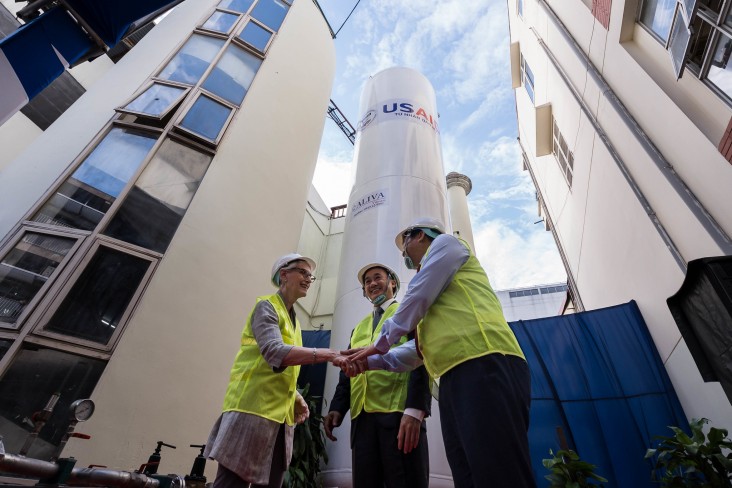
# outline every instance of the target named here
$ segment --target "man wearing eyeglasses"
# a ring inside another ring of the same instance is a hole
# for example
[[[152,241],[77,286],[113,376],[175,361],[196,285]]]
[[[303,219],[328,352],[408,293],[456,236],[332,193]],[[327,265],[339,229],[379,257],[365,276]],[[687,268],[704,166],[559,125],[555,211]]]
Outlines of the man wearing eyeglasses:
[[[371,371],[350,379],[342,371],[327,415],[324,420],[324,427],[327,437],[333,441],[338,440],[331,431],[341,425],[344,416],[350,409],[351,415],[352,477],[354,488],[426,488],[429,483],[429,463],[428,448],[424,418],[430,413],[431,401],[428,376],[424,367],[419,367],[410,372],[396,373],[384,371]],[[372,263],[363,267],[358,273],[364,296],[373,304],[373,310],[353,329],[349,347],[367,346],[380,335],[382,323],[396,312],[398,305],[394,298],[400,286],[399,278],[391,268],[379,263]],[[406,336],[398,342],[406,342]]]
[[[529,370],[520,346],[504,318],[500,304],[483,269],[466,242],[445,233],[443,225],[437,220],[422,217],[398,234],[395,240],[408,268],[418,271],[396,313],[384,322],[380,336],[373,343],[350,356],[351,365],[336,361],[350,375],[364,370],[383,369],[394,371],[405,371],[423,363],[433,378],[440,378],[440,418],[446,453],[456,488],[483,486],[502,488],[535,488],[530,461],[527,433],[529,422],[530,386]],[[416,339],[396,348],[391,347],[416,328]]]

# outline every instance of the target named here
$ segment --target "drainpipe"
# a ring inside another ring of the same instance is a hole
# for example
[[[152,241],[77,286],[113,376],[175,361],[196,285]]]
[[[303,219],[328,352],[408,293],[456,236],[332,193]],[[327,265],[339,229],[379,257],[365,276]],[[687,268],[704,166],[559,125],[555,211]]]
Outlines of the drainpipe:
[[[674,190],[714,241],[724,254],[732,254],[732,241],[728,235],[680,177],[673,167],[647,135],[617,96],[591,61],[550,6],[545,0],[538,1],[577,57],[586,65],[588,73],[596,82],[605,98],[623,121],[649,157],[661,172]],[[569,80],[566,74],[560,67],[548,47],[532,27],[532,31],[556,68],[571,90],[583,109],[597,129],[599,125]],[[626,168],[615,152],[611,151],[615,160],[630,183],[632,180]],[[633,181],[634,189],[648,211],[652,211]],[[657,227],[665,236],[664,241],[669,245],[674,245],[659,222]],[[677,260],[682,259],[684,272],[687,265],[674,246],[672,252]],[[604,131],[598,130],[609,150],[607,136]],[[658,221],[655,213],[649,213],[654,223]]]

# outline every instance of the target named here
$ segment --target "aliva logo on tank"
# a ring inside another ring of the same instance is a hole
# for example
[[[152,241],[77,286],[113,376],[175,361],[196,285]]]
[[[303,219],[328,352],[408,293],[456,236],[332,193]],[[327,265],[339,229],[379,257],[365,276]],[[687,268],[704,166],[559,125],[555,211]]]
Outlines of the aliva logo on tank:
[[[428,124],[434,131],[439,132],[437,117],[434,117],[418,104],[412,101],[405,101],[396,100],[388,101],[380,106],[380,110],[372,109],[367,112],[358,124],[357,130],[362,130],[373,123],[398,118],[409,120],[414,122]]]

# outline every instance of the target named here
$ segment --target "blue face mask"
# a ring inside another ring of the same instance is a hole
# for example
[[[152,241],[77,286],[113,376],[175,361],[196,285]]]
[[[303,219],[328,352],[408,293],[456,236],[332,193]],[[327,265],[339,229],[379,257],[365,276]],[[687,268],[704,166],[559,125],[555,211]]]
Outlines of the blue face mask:
[[[405,255],[404,258],[404,262],[407,269],[413,270],[417,268],[412,259],[407,255]]]
[[[370,300],[373,305],[378,306],[385,302],[387,298],[386,294],[382,294],[373,299],[374,300]]]

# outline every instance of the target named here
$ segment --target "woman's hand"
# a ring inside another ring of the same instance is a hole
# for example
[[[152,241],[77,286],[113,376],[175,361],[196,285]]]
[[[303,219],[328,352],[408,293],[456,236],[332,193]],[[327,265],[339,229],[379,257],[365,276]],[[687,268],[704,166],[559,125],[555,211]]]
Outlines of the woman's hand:
[[[294,407],[295,419],[296,424],[301,424],[309,418],[309,408],[306,402],[300,393],[296,391],[296,399]]]

